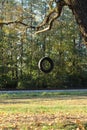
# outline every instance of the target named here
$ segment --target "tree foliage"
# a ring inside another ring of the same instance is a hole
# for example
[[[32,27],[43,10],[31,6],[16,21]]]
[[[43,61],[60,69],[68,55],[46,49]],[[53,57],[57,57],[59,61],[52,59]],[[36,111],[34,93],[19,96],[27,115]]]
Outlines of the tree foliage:
[[[32,1],[28,0],[25,1],[21,0],[19,1],[15,0],[3,2],[2,0],[0,3],[1,8],[0,9],[1,13],[0,18],[0,90],[9,89],[50,89],[77,88],[86,88],[87,80],[86,82],[87,74],[87,69],[86,65],[87,57],[87,50],[83,42],[79,31],[74,18],[71,12],[68,8],[64,8],[63,12],[60,18],[55,20],[52,30],[35,36],[34,34],[35,32],[34,28],[30,28],[30,26],[37,26],[44,18],[47,12],[48,8],[47,3],[40,1],[36,0]],[[48,74],[45,74],[38,69],[38,61],[44,56],[48,56],[52,58],[55,66],[52,72]]]

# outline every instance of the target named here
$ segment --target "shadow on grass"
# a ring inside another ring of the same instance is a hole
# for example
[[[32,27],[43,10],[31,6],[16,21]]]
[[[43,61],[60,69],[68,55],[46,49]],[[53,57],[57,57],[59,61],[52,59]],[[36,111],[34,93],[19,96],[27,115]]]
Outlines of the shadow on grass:
[[[15,104],[22,103],[26,104],[30,103],[29,99],[32,100],[38,99],[38,101],[42,99],[42,100],[46,99],[45,100],[47,99],[48,100],[55,100],[53,99],[58,100],[67,100],[72,99],[70,100],[79,99],[87,99],[87,92],[39,92],[35,93],[37,92],[33,93],[34,92],[30,93],[4,93],[0,94],[0,103],[7,104],[11,103]]]

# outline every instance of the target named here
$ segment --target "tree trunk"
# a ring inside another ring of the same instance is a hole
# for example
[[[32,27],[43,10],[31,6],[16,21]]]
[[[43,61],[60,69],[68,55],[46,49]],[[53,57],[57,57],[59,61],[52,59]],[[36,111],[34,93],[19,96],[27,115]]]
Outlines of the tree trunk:
[[[76,18],[77,23],[79,26],[81,32],[86,44],[87,44],[87,0],[65,0],[65,1],[72,11],[75,16],[75,20]]]

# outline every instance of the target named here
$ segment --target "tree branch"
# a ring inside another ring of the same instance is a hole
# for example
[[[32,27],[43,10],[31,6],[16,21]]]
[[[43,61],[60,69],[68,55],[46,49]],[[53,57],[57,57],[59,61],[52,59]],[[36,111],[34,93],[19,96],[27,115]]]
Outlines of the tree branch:
[[[28,25],[20,21],[16,21],[18,20],[14,21],[4,21],[0,22],[0,26],[6,25],[13,24],[17,23],[22,24],[25,26],[29,26]]]
[[[33,26],[30,26],[27,24],[21,21],[16,20],[14,21],[4,21],[0,22],[0,26],[13,24],[20,24],[27,27],[27,28],[31,28],[35,29],[37,27]]]
[[[54,7],[52,11],[51,9],[51,11],[46,17],[42,23],[35,28],[37,28],[37,32],[34,34],[37,34],[43,32],[44,32],[51,29],[54,21],[55,20],[61,15],[62,9],[65,4],[66,3],[62,1],[58,3],[56,3],[56,7],[55,8]],[[41,30],[38,30],[42,27],[46,25],[48,25],[48,27]]]
[[[57,12],[56,14],[49,22],[49,23],[48,27],[43,29],[44,30],[37,31],[35,34],[41,33],[47,31],[47,30],[51,30],[53,22],[55,22],[53,21],[59,17],[59,14]],[[44,25],[44,24],[43,23],[43,25]],[[41,26],[41,25],[40,24],[40,26]]]

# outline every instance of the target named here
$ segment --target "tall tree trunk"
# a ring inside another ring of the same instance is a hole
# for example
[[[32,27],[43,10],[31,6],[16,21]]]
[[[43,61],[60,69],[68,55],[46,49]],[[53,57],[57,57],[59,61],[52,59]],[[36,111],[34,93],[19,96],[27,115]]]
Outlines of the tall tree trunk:
[[[79,26],[81,32],[86,44],[87,44],[87,0],[66,0],[64,1],[68,4],[72,11],[75,16],[75,18],[77,22],[77,23]]]

